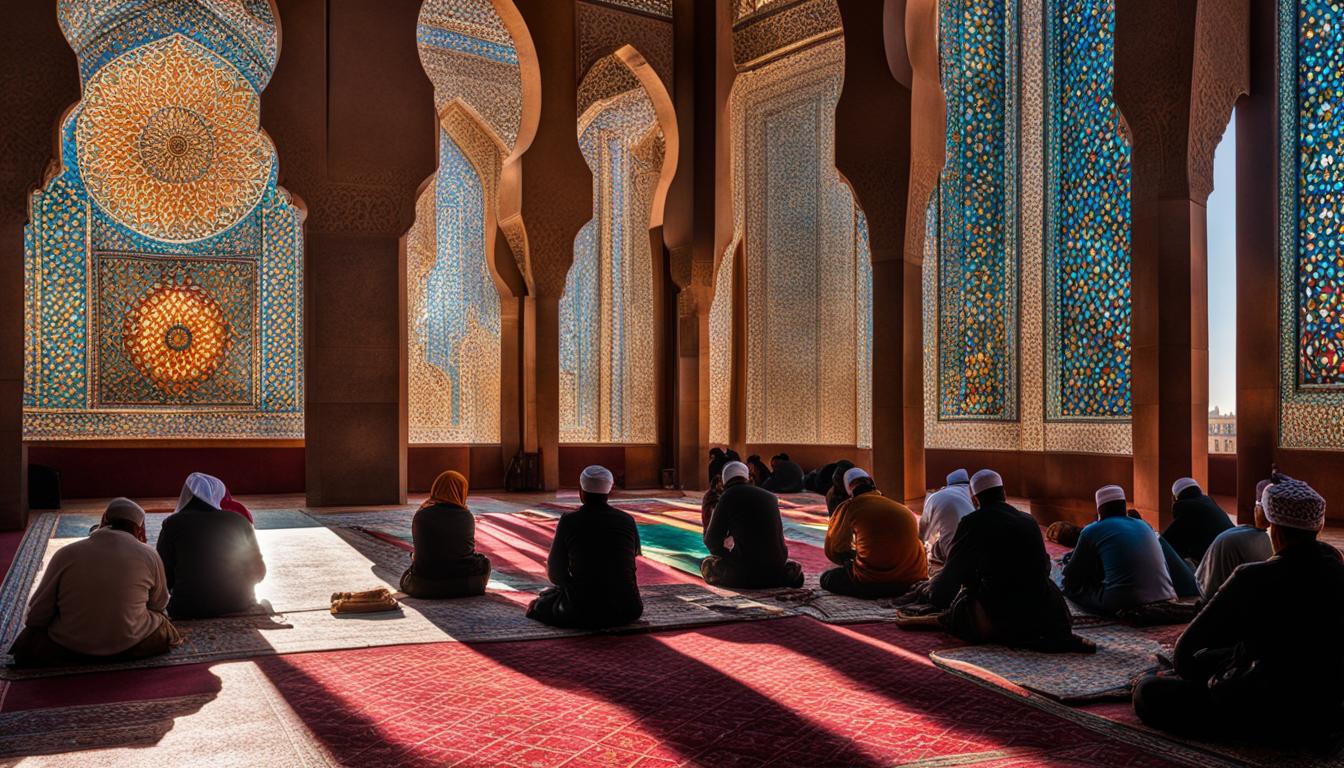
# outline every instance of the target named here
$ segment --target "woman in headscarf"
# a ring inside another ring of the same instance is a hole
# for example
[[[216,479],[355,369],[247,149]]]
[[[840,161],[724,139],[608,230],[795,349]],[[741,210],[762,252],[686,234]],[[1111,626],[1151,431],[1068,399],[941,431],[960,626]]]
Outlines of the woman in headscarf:
[[[400,580],[400,590],[410,596],[421,598],[451,598],[485,594],[491,566],[487,557],[475,551],[475,519],[467,507],[468,481],[461,473],[449,470],[439,475],[432,485],[430,496],[415,513],[412,525],[414,552],[412,563]]]

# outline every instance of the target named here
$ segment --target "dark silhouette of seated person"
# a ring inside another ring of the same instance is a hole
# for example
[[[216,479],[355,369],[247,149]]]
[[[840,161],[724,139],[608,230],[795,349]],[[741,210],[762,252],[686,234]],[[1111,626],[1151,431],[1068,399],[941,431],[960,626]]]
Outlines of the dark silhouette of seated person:
[[[224,484],[210,475],[194,473],[187,478],[173,514],[165,519],[157,541],[157,550],[162,560],[171,594],[167,609],[172,618],[210,618],[249,611],[256,606],[255,586],[265,578],[266,570],[252,524],[242,515],[220,508],[225,492]]]
[[[773,493],[749,483],[747,466],[739,462],[729,462],[723,470],[724,488],[704,534],[704,542],[711,555],[701,562],[701,572],[707,583],[720,586],[746,588],[799,587],[803,584],[803,571],[799,564],[788,559],[788,551],[783,534],[783,525],[777,499]],[[734,542],[730,550],[726,544],[729,538]]]
[[[1084,528],[1063,570],[1063,588],[1066,595],[1086,611],[1099,615],[1111,616],[1123,611],[1154,603],[1174,600],[1178,596],[1168,566],[1168,556],[1158,536],[1144,520],[1129,514],[1124,489],[1108,484],[1094,494],[1099,519]]]
[[[641,553],[639,534],[634,519],[627,513],[609,506],[607,499],[615,482],[612,473],[601,466],[590,466],[580,474],[580,508],[561,515],[547,561],[547,575],[553,585],[542,592],[527,608],[527,617],[558,627],[600,628],[624,625],[636,621],[642,614],[643,608],[636,577],[636,559]]]
[[[752,484],[761,487],[771,480],[773,474],[769,466],[764,463],[759,455],[752,454],[747,458],[746,463],[749,468],[749,479]]]
[[[144,511],[127,498],[114,499],[88,538],[68,544],[54,553],[30,602],[25,626],[10,649],[16,667],[42,667],[137,660],[163,654],[182,642],[179,634],[164,612],[169,598],[167,580],[158,554],[145,543]]]
[[[440,474],[433,483],[429,497],[415,513],[412,523],[412,534],[415,548],[412,562],[400,579],[400,590],[412,597],[432,599],[484,595],[490,577],[491,563],[487,557],[475,551],[475,518],[467,507],[468,481],[462,474],[450,470]]]
[[[780,453],[771,458],[770,477],[759,485],[763,488],[775,494],[783,494],[800,493],[804,491],[804,473],[800,465],[790,459],[787,453]]]
[[[825,492],[827,511],[828,515],[833,515],[840,505],[850,497],[844,483],[844,475],[856,465],[851,461],[843,459],[835,463],[831,487]]]
[[[1001,477],[993,470],[981,470],[970,478],[977,509],[963,518],[957,528],[945,566],[914,596],[925,597],[934,606],[944,610],[931,622],[970,643],[994,643],[1052,653],[1096,651],[1092,642],[1072,634],[1072,621],[1067,605],[1057,585],[1050,578],[1051,566],[1039,525],[1032,516],[1008,504]]]
[[[1175,647],[1173,672],[1143,678],[1135,687],[1132,700],[1137,716],[1150,726],[1186,737],[1261,741],[1288,746],[1332,749],[1337,746],[1344,712],[1344,568],[1338,551],[1316,539],[1325,521],[1326,501],[1306,483],[1281,476],[1264,491],[1262,504],[1274,553],[1270,560],[1239,566],[1182,634]]]
[[[866,470],[851,467],[843,477],[852,495],[831,517],[825,543],[825,556],[839,566],[821,573],[820,586],[828,591],[861,598],[875,598],[902,595],[913,585],[928,578],[928,564],[924,546],[918,532],[918,519],[906,506],[882,495]]]
[[[1178,556],[1196,565],[1201,562],[1207,550],[1217,536],[1233,527],[1231,520],[1211,496],[1206,495],[1195,479],[1186,477],[1176,481],[1172,488],[1173,499],[1172,520],[1162,532],[1163,539],[1174,549]]]

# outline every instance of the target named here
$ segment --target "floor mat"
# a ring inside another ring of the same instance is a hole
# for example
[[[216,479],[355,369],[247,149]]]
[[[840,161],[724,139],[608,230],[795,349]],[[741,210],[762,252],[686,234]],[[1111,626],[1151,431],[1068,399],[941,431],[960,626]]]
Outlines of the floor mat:
[[[958,670],[988,680],[1004,681],[1062,702],[1074,703],[1111,699],[1128,699],[1134,678],[1158,668],[1156,653],[1169,654],[1179,633],[1177,629],[1166,627],[1143,629],[1114,625],[1078,628],[1076,633],[1096,642],[1097,654],[1047,654],[995,645],[969,646],[933,652],[932,659],[941,667]]]
[[[253,663],[218,664],[209,671],[219,680],[215,692],[137,701],[35,709],[0,714],[0,759],[23,757],[22,765],[82,768],[146,765],[239,765],[234,754],[241,745],[248,745],[250,765],[311,768],[336,764],[271,683]]]

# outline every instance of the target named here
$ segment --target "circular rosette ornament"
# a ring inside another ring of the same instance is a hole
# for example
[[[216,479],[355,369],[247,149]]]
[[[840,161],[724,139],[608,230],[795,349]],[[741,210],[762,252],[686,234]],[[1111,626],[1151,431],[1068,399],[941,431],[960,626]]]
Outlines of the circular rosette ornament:
[[[138,370],[161,390],[173,396],[181,397],[194,391],[210,379],[221,365],[232,344],[231,328],[223,309],[209,293],[188,278],[181,284],[155,284],[135,302],[124,321],[124,350]]]
[[[250,214],[261,201],[270,179],[275,150],[259,126],[259,97],[251,83],[225,60],[185,37],[174,35],[139,47],[102,66],[86,84],[75,126],[80,175],[96,205],[115,221],[143,236],[170,242],[195,242],[223,231]]]

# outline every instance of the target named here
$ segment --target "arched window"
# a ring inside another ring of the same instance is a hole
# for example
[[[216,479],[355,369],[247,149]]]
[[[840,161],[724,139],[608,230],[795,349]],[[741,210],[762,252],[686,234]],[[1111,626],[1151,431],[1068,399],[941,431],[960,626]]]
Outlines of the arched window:
[[[144,3],[127,0],[70,0],[57,5],[61,28],[76,54],[82,82],[81,98],[60,123],[60,168],[32,198],[25,243],[26,346],[24,435],[26,439],[302,437],[302,214],[277,184],[277,152],[259,125],[260,95],[276,66],[279,32],[269,0],[224,3]]]

